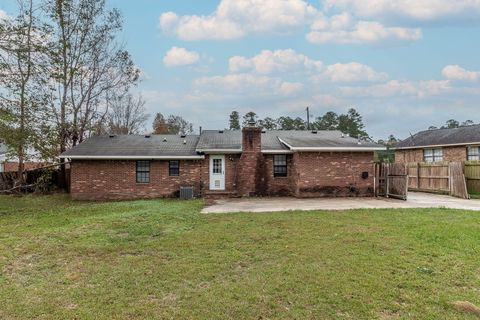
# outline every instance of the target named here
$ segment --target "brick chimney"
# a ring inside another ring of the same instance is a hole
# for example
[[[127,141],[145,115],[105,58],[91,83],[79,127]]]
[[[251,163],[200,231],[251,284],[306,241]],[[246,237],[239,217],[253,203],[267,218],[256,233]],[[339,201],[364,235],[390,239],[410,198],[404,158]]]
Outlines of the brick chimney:
[[[251,119],[246,127],[242,128],[242,154],[239,162],[237,176],[237,191],[240,196],[248,196],[260,194],[260,190],[259,189],[261,184],[262,178],[261,170],[263,162],[263,156],[261,153],[261,141],[262,129],[256,126],[255,120]]]

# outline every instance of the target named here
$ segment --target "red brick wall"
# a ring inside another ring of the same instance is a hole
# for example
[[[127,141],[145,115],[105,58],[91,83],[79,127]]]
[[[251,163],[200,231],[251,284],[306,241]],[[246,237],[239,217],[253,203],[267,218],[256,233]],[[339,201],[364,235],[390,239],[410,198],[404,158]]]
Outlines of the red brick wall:
[[[414,162],[424,162],[424,149],[411,149],[407,150],[397,150],[395,153],[395,161],[403,163]],[[457,147],[443,147],[443,161],[467,161],[467,146],[459,146]]]
[[[324,196],[369,196],[373,195],[374,180],[374,156],[373,152],[365,152],[337,153],[333,152],[317,153],[309,152],[295,154],[293,165],[295,167],[293,171],[297,176],[297,182],[295,186],[295,195],[301,197]],[[362,172],[368,172],[369,176],[366,180],[362,178]]]
[[[273,172],[274,168],[274,155],[268,154],[264,156],[264,176],[263,174],[264,188],[262,194],[270,196],[286,196],[295,194],[295,174],[293,170],[293,155],[287,155],[287,177],[275,177]]]
[[[50,163],[38,162],[25,162],[24,164],[25,170],[31,170],[44,167],[50,165]],[[4,171],[7,172],[14,172],[18,171],[18,162],[14,162],[10,161],[11,162],[5,162],[4,165]]]
[[[76,199],[122,199],[143,198],[166,197],[176,196],[180,186],[194,186],[194,193],[200,193],[205,184],[205,176],[202,168],[204,161],[180,161],[180,176],[174,177],[169,176],[169,161],[150,161],[150,183],[136,183],[136,161],[125,161],[113,160],[111,161],[72,161],[71,168],[71,181],[70,192],[72,197]]]
[[[449,147],[443,148],[443,153],[444,161],[467,161],[467,146],[463,146],[461,147]]]
[[[242,148],[243,148],[238,167],[237,176],[237,187],[238,195],[243,196],[248,196],[256,194],[261,194],[264,188],[263,171],[264,164],[263,163],[263,157],[261,153],[261,133],[262,129],[257,127],[245,127],[242,131]]]

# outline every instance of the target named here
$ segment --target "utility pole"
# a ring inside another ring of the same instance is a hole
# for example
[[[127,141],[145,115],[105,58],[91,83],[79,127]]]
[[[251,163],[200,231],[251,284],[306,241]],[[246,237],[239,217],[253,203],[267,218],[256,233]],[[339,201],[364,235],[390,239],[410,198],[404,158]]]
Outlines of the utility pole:
[[[310,116],[309,107],[306,108],[307,114],[307,130],[310,130]]]

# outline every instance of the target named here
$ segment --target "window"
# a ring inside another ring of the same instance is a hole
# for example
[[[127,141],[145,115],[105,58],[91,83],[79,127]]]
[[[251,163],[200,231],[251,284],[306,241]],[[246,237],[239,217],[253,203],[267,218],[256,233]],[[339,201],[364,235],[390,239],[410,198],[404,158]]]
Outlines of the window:
[[[468,147],[468,155],[467,159],[470,161],[479,161],[480,159],[480,147],[476,146],[478,147]]]
[[[150,161],[137,161],[136,164],[136,182],[139,183],[149,183],[150,181]]]
[[[440,148],[436,149],[425,149],[424,152],[424,161],[427,162],[438,162],[443,161],[443,150]]]
[[[169,162],[169,176],[179,176],[180,170],[180,161],[178,160],[172,160],[170,161]]]
[[[222,159],[213,159],[213,168],[212,170],[214,174],[222,174]]]
[[[287,162],[286,155],[274,155],[274,177],[286,177],[287,175]]]

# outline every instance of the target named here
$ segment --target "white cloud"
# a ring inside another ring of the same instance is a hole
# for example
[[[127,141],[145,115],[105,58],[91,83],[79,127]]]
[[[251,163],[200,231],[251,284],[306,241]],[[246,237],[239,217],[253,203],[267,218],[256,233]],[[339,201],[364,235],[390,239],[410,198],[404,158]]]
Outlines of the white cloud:
[[[343,64],[340,63],[329,65],[324,73],[331,81],[336,82],[346,82],[365,81],[369,81],[373,82],[378,81],[385,81],[389,76],[385,73],[377,72],[369,66],[355,62]]]
[[[376,43],[382,41],[412,41],[422,39],[422,33],[421,29],[415,28],[391,27],[387,27],[378,22],[370,21],[360,21],[353,25],[349,24],[347,26],[347,21],[343,21],[342,28],[335,24],[323,20],[312,23],[312,31],[305,36],[309,42],[319,44],[328,43],[351,44]]]
[[[285,96],[290,96],[298,92],[302,89],[303,85],[300,83],[283,81],[283,79],[247,73],[240,73],[236,74],[230,74],[223,76],[204,77],[194,80],[194,87],[204,90],[219,91],[224,93],[237,94],[251,94],[254,92],[261,95],[272,95],[279,94]]]
[[[10,18],[11,18],[6,12],[0,9],[0,20],[6,20]]]
[[[262,74],[270,74],[274,72],[299,71],[307,70],[318,71],[322,69],[323,63],[320,61],[311,59],[304,55],[296,52],[292,49],[287,49],[285,50],[277,50],[273,51],[269,50],[264,50],[257,55],[251,58],[248,58],[240,56],[235,56],[229,59],[229,68],[230,72],[237,72],[254,70],[256,72]]]
[[[442,19],[449,20],[457,19],[460,20],[468,18],[480,17],[480,1],[476,0],[377,0],[323,0],[324,8],[328,10],[346,10],[360,17],[379,18],[386,20],[393,17],[421,21],[433,21]]]
[[[213,14],[203,16],[191,15],[179,16],[172,12],[167,12],[160,15],[159,22],[159,26],[163,31],[177,36],[181,39],[190,41],[195,40],[213,39],[220,40],[234,39],[239,38],[251,33],[283,33],[290,32],[292,28],[300,27],[313,20],[318,13],[316,9],[303,0],[222,0]]]
[[[258,54],[250,58],[241,56],[234,56],[229,59],[229,71],[232,73],[240,73],[251,72],[264,75],[277,74],[286,75],[291,78],[295,75],[300,76],[307,77],[316,82],[324,82],[327,80],[334,82],[356,82],[365,81],[369,82],[384,81],[388,79],[387,73],[378,72],[369,66],[357,62],[341,63],[325,66],[322,61],[318,60],[312,59],[291,49],[283,50],[263,50]]]
[[[448,80],[430,80],[414,82],[408,81],[390,80],[388,82],[376,85],[369,86],[347,87],[340,87],[339,90],[343,96],[348,96],[381,98],[399,96],[416,96],[421,98],[447,92],[451,90],[452,88]]]
[[[200,57],[198,53],[193,51],[189,51],[184,48],[172,47],[166,54],[163,59],[165,66],[170,67],[182,66],[194,64],[198,61]]]
[[[448,79],[455,80],[471,81],[475,81],[480,79],[480,71],[470,71],[463,68],[458,65],[448,65],[443,68],[442,73],[443,76]]]

